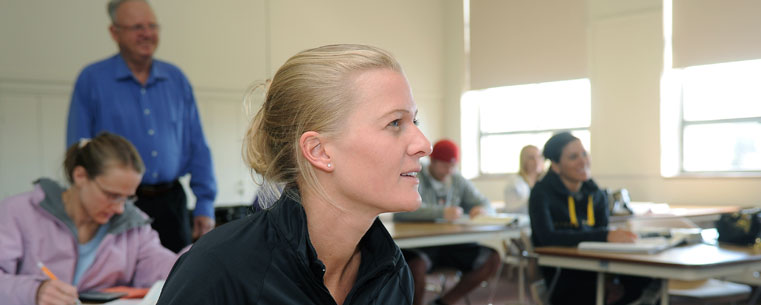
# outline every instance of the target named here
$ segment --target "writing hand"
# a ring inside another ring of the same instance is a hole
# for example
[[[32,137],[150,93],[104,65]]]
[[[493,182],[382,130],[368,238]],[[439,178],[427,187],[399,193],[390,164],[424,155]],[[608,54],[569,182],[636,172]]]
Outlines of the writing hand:
[[[449,206],[444,209],[444,218],[448,221],[453,221],[459,219],[463,214],[463,210],[461,207],[457,206]]]
[[[58,280],[45,280],[38,288],[36,296],[36,304],[41,305],[68,305],[77,304],[78,300],[77,288],[65,282]]]
[[[469,215],[471,219],[472,219],[479,215],[486,214],[486,210],[482,207],[480,206],[476,206],[470,209],[472,210],[469,211]]]

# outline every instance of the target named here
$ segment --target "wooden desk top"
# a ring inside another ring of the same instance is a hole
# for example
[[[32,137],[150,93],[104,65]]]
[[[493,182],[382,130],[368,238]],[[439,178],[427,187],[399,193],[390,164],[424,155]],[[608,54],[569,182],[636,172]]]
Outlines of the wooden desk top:
[[[643,254],[617,253],[590,251],[580,251],[575,247],[535,247],[535,252],[541,255],[549,255],[574,258],[601,260],[660,266],[664,266],[684,268],[701,268],[761,262],[761,251],[753,248],[724,245],[718,246],[706,244],[695,244],[684,246],[676,247],[654,254]]]

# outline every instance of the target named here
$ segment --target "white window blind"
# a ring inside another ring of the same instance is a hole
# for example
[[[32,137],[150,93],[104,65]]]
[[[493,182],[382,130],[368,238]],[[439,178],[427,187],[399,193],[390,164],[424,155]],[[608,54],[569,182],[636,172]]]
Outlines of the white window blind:
[[[587,77],[587,55],[586,0],[574,0],[553,1],[545,0],[470,0],[470,39],[471,89],[475,90],[496,87],[585,78]]]
[[[761,1],[755,0],[679,0],[673,2],[673,66],[677,68],[761,58]]]

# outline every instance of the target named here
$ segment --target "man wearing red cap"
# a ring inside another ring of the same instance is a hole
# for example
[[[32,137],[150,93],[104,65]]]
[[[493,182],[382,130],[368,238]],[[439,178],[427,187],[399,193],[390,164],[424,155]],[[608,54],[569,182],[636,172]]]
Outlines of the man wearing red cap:
[[[443,139],[434,144],[429,166],[424,165],[418,176],[420,183],[418,189],[422,199],[421,207],[417,211],[394,214],[394,221],[435,221],[439,220],[454,221],[467,213],[471,218],[492,211],[489,200],[477,191],[473,185],[455,170],[459,157],[459,147],[451,140]],[[412,273],[415,285],[414,305],[422,305],[425,289],[426,274],[436,267],[454,268],[464,273],[459,282],[439,299],[434,300],[431,304],[454,304],[482,282],[492,277],[498,268],[500,261],[499,256],[495,250],[474,243],[420,248],[402,250]]]

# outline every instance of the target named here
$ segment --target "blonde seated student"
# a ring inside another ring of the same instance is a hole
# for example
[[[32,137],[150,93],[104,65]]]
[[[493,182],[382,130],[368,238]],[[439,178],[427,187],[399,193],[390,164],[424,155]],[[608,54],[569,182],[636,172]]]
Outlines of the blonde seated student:
[[[7,305],[27,304],[50,305],[76,304],[79,292],[96,290],[116,286],[149,287],[158,280],[165,279],[178,255],[160,245],[157,232],[151,228],[149,219],[132,204],[133,196],[144,172],[144,165],[137,151],[125,138],[104,131],[92,140],[82,140],[67,149],[64,165],[65,174],[70,186],[66,188],[47,178],[37,180],[32,191],[9,197],[0,202],[0,300]],[[47,274],[38,266],[40,262],[51,272]]]
[[[245,218],[230,222],[203,236],[176,264],[163,289],[158,304],[198,305],[229,304],[411,304],[413,290],[410,272],[399,249],[378,217],[380,213],[415,210],[421,205],[421,198],[417,191],[420,159],[431,152],[430,143],[416,125],[417,107],[403,71],[396,60],[384,50],[365,45],[330,45],[302,51],[289,59],[279,68],[266,90],[264,103],[249,127],[243,146],[245,162],[264,178],[265,186],[274,184],[284,187],[276,202],[264,202],[266,208]],[[268,201],[270,196],[261,196],[261,200]]]
[[[531,189],[542,176],[545,168],[545,160],[540,150],[535,145],[526,145],[521,149],[519,159],[519,172],[508,179],[508,183],[504,190],[504,204],[505,202],[504,212],[513,213],[519,213],[528,214],[528,202]]]

